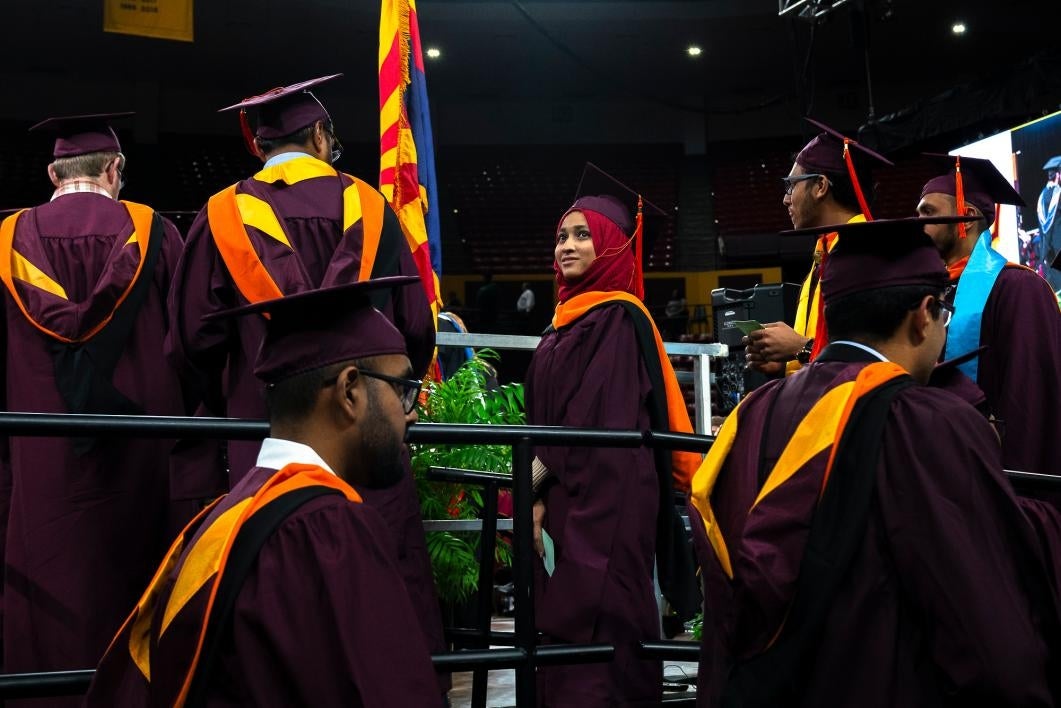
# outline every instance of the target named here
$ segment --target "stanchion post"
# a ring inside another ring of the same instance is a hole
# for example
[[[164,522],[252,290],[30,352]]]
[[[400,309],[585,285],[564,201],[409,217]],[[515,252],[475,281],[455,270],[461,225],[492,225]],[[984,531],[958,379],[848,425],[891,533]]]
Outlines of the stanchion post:
[[[495,560],[498,506],[497,501],[498,487],[496,482],[488,482],[483,485],[482,530],[480,536],[480,559],[477,616],[476,624],[481,633],[482,639],[476,646],[481,649],[489,649],[493,601],[493,575]],[[488,677],[488,669],[484,667],[473,670],[472,708],[486,708]]]
[[[519,437],[513,445],[514,559],[515,624],[516,646],[527,653],[527,662],[516,669],[516,704],[518,708],[531,708],[536,703],[535,670],[535,649],[537,641],[534,614],[534,586],[533,505],[533,497],[531,465],[533,450],[529,437]]]

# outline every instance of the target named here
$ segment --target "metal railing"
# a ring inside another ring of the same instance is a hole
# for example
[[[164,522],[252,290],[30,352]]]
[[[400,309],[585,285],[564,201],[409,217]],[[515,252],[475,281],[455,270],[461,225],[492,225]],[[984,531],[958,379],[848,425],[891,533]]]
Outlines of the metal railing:
[[[693,372],[675,371],[679,383],[693,384],[696,415],[695,431],[704,436],[710,433],[711,411],[711,388],[712,378],[710,362],[711,358],[727,358],[730,352],[726,344],[702,343],[664,342],[664,348],[669,356],[690,356],[693,361]],[[477,333],[437,332],[436,343],[438,347],[465,347],[482,348],[487,347],[498,350],[535,350],[541,337],[530,336]]]
[[[504,481],[512,484],[514,505],[513,576],[515,611],[512,648],[488,649],[491,641],[503,638],[489,631],[488,611],[493,597],[486,594],[484,570],[493,557],[484,544],[480,574],[478,628],[464,636],[480,648],[431,656],[436,669],[474,671],[479,678],[480,692],[485,699],[485,672],[492,669],[514,668],[517,706],[527,707],[535,705],[535,668],[541,665],[606,662],[614,658],[614,646],[604,644],[539,646],[534,622],[532,501],[533,497],[531,478],[532,444],[602,447],[658,447],[705,452],[714,438],[689,434],[531,426],[418,423],[409,428],[406,440],[417,443],[470,443],[512,446],[512,480],[501,475],[463,470],[439,470],[433,474],[493,486],[493,494],[484,494],[484,518],[496,520],[496,490]],[[0,435],[48,437],[122,437],[253,440],[267,437],[270,426],[264,421],[206,418],[8,413],[0,413]],[[95,671],[87,670],[0,675],[0,699],[84,694]],[[638,651],[647,659],[675,658],[675,643],[643,642]],[[699,648],[686,642],[683,657],[688,658]],[[487,533],[491,544],[496,533]]]

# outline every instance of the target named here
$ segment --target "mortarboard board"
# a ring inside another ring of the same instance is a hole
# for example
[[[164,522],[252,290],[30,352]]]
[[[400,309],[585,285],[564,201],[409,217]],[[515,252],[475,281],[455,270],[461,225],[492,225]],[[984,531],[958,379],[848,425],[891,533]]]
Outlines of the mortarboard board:
[[[1057,156],[1053,156],[1044,164],[1042,169],[1045,171],[1054,171],[1061,170],[1061,155]]]
[[[641,195],[592,163],[587,162],[578,186],[574,203],[569,210],[584,209],[596,212],[611,220],[626,236],[635,240],[635,280],[637,289],[643,288],[643,251],[645,247],[643,231],[644,220],[653,221],[653,217],[665,217],[666,213],[656,205],[643,199]]]
[[[131,112],[95,114],[47,118],[28,129],[32,132],[49,132],[56,135],[52,156],[57,159],[71,157],[98,152],[121,152],[121,147],[116,134],[110,125],[109,121],[135,115]]]
[[[262,94],[250,97],[218,111],[223,112],[239,109],[241,126],[249,150],[256,155],[253,143],[255,137],[267,140],[273,140],[287,136],[320,120],[330,120],[330,115],[321,103],[308,89],[342,76],[339,72],[283,87],[274,88]],[[248,110],[252,112],[251,120],[247,118]]]
[[[849,223],[783,232],[791,235],[818,234],[824,231],[836,232],[841,235],[829,257],[829,266],[824,270],[821,281],[822,295],[826,302],[855,293],[883,288],[915,285],[946,286],[949,277],[946,267],[933,242],[924,231],[925,225],[971,221],[970,216],[893,219]]]
[[[339,286],[302,292],[215,313],[203,319],[216,320],[257,314],[266,316],[266,333],[254,365],[254,374],[269,385],[302,373],[337,363],[386,354],[407,354],[405,338],[384,315],[372,306],[372,297],[382,291],[404,286],[419,286],[420,280],[414,276],[396,276],[363,281]]]
[[[636,227],[636,219],[640,200],[645,216],[667,216],[665,212],[654,204],[642,198],[640,194],[615,178],[592,163],[587,162],[578,186],[573,207],[585,208],[602,214],[615,223],[628,237],[633,235]]]
[[[867,172],[875,161],[888,166],[895,166],[890,160],[826,125],[809,117],[805,117],[806,121],[823,131],[810,141],[797,155],[795,162],[808,173],[822,172],[836,174],[847,173],[853,187],[861,209],[867,219],[872,219],[858,176],[858,171]]]
[[[997,169],[990,160],[961,156],[955,156],[936,153],[924,153],[925,156],[932,158],[951,171],[946,174],[933,178],[925,184],[920,198],[932,193],[938,193],[953,196],[957,200],[956,213],[963,214],[967,203],[977,207],[988,221],[994,221],[996,213],[995,204],[1010,204],[1018,206],[1026,206],[1025,202],[1009,182]],[[965,237],[965,224],[961,223],[959,227],[960,236]]]

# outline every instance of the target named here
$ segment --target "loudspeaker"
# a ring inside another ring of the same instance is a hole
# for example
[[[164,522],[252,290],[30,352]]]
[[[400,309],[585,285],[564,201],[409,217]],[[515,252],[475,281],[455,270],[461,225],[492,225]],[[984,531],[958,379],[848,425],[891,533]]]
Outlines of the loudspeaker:
[[[791,324],[794,320],[799,295],[800,285],[793,283],[778,283],[780,284],[760,285],[744,290],[737,290],[729,288],[720,288],[713,290],[711,294],[716,341],[734,347],[743,348],[741,343],[744,333],[733,325],[734,321],[755,320],[764,324],[769,322],[782,321]]]

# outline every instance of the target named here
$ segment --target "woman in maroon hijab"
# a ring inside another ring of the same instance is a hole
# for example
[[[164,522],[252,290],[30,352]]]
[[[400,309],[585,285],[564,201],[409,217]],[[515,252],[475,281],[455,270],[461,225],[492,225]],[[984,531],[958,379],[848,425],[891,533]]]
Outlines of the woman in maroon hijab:
[[[617,647],[613,663],[547,667],[538,670],[542,706],[656,706],[661,699],[662,676],[660,662],[637,659],[637,642],[659,638],[660,617],[653,590],[654,563],[658,565],[661,588],[679,614],[695,612],[698,600],[683,532],[675,534],[672,478],[684,489],[700,456],[645,448],[537,447],[534,468],[538,501],[535,512],[538,549],[543,558],[536,589],[537,626],[548,643],[610,643]],[[551,330],[544,336],[532,359],[527,378],[528,419],[531,424],[626,430],[660,429],[691,432],[691,425],[657,329],[643,304],[639,252],[640,197],[589,165],[578,193],[582,195],[563,216],[556,232],[554,269],[560,292]]]

